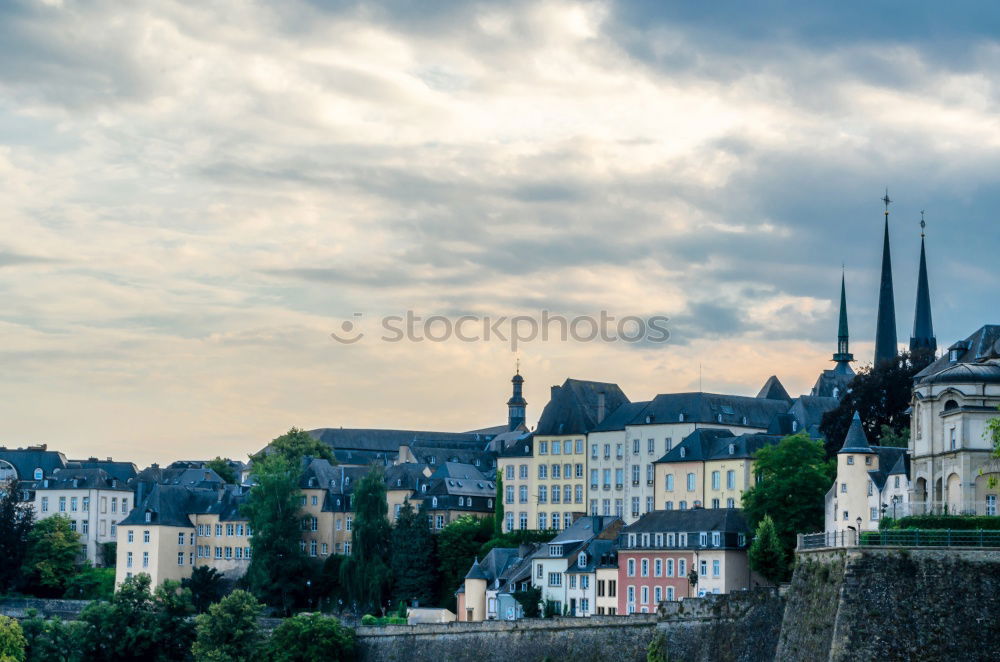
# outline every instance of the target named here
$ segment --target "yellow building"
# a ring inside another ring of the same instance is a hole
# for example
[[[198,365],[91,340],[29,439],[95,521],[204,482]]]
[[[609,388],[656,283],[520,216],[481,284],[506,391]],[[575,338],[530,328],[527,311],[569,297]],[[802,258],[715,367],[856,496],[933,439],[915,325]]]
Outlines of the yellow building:
[[[534,517],[535,513],[533,500],[535,491],[534,477],[536,473],[533,463],[533,437],[529,434],[508,445],[498,453],[498,473],[503,479],[504,531],[520,530],[533,528]]]

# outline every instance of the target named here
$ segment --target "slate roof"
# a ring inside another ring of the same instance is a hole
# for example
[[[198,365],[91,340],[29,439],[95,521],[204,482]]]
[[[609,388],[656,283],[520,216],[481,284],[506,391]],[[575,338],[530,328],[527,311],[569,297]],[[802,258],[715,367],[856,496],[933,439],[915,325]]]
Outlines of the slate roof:
[[[798,431],[807,431],[812,438],[818,438],[822,436],[819,430],[822,420],[823,414],[836,408],[839,404],[839,399],[834,397],[812,396],[801,396],[793,402],[789,412],[798,423]]]
[[[1000,383],[1000,324],[989,324],[981,327],[968,337],[953,344],[945,354],[918,373],[915,377],[915,383],[960,383],[977,382]],[[955,362],[950,361],[950,351],[957,348],[959,354]]]
[[[108,460],[101,460],[92,457],[85,460],[69,460],[69,466],[74,465],[82,469],[100,469],[106,472],[110,476],[117,479],[123,483],[136,478],[138,471],[136,465],[132,462]]]
[[[451,462],[457,462],[465,464],[474,465],[478,462],[478,469],[485,470],[495,467],[495,459],[494,454],[488,451],[483,447],[458,447],[450,443],[429,443],[409,446],[410,452],[420,461],[433,466],[438,466]]]
[[[779,443],[783,436],[763,433],[749,433],[734,435],[730,430],[706,428],[701,428],[694,431],[686,437],[675,447],[656,462],[659,463],[702,461],[729,459],[742,459],[751,458],[762,447]],[[684,456],[681,456],[681,448],[685,449]],[[734,448],[730,454],[730,446]]]
[[[490,584],[494,584],[498,580],[505,581],[505,576],[509,573],[522,561],[519,548],[492,548],[479,564],[482,572]]]
[[[776,375],[772,375],[766,381],[758,393],[756,397],[766,399],[783,400],[790,403],[792,399]]]
[[[512,443],[502,450],[498,452],[498,457],[531,457],[533,450],[533,435],[529,435]]]
[[[18,480],[29,481],[33,480],[35,468],[42,468],[44,477],[51,476],[59,470],[67,466],[67,461],[63,453],[47,450],[46,445],[23,448],[12,448],[0,447],[0,460],[4,460],[12,465],[17,473]]]
[[[466,580],[471,579],[475,579],[487,581],[489,580],[488,576],[483,571],[479,564],[478,559],[476,559],[465,577]]]
[[[846,393],[855,376],[853,369],[849,372],[838,371],[837,369],[828,369],[821,372],[811,391],[811,396],[832,397],[836,388],[838,399]]]
[[[150,491],[118,525],[122,526],[151,524],[164,526],[193,527],[190,514],[215,514],[219,516],[220,521],[246,521],[246,517],[240,514],[240,507],[248,497],[241,487],[229,485],[218,488],[204,488],[156,483]],[[147,511],[152,513],[151,521],[147,523],[144,517]]]
[[[596,432],[607,431],[616,431],[623,430],[635,420],[641,420],[641,414],[650,403],[650,401],[643,401],[639,402],[628,402],[621,405],[592,430]]]
[[[564,529],[540,548],[539,553],[546,558],[560,558],[569,556],[575,552],[579,544],[593,539],[603,537],[607,539],[609,532],[614,533],[624,522],[616,516],[584,516],[576,519],[569,527]],[[563,554],[559,557],[553,557],[548,554],[546,545],[559,544],[564,544]],[[599,528],[598,533],[594,531],[595,520]]]
[[[575,552],[577,558],[571,563],[566,572],[571,573],[590,573],[595,572],[598,567],[602,567],[602,563],[606,565],[607,560],[616,547],[616,541],[603,539],[594,539],[584,546]],[[582,567],[579,563],[579,556],[580,552],[586,552],[586,563]]]
[[[855,411],[847,434],[839,454],[848,453],[869,453],[873,452],[865,433],[859,414]]]
[[[180,466],[163,468],[155,463],[138,473],[135,480],[149,484],[155,483],[209,488],[224,484],[224,480],[213,470],[205,467],[191,468]]]
[[[789,402],[782,400],[699,392],[658,394],[630,425],[676,423],[681,421],[681,413],[685,423],[718,423],[766,429],[774,416],[789,411]]]
[[[599,423],[599,409],[600,397],[603,393],[605,416],[630,400],[617,384],[574,379],[569,378],[560,386],[552,386],[550,399],[544,408],[535,431],[536,435],[558,436],[562,435],[585,434],[594,429]]]
[[[476,432],[465,433],[380,429],[321,428],[308,431],[312,436],[336,449],[346,449],[358,451],[378,451],[392,453],[397,453],[400,446],[418,444],[422,442],[447,442],[481,448],[492,438],[493,434]]]
[[[647,513],[638,520],[621,531],[622,535],[636,533],[720,531],[734,533],[749,533],[749,528],[742,510],[733,508],[694,508],[683,510],[658,510]]]
[[[96,468],[88,469],[81,469],[67,468],[60,471],[54,476],[44,480],[35,482],[35,489],[40,491],[45,490],[90,489],[133,491],[127,482],[108,474],[105,470]]]
[[[869,476],[880,492],[883,489],[889,477],[895,475],[909,476],[909,455],[907,449],[899,447],[891,447],[877,446],[872,449],[878,456],[878,469],[867,472]]]
[[[496,490],[496,485],[473,466],[454,463],[447,463],[442,466],[431,476],[430,485],[426,494],[431,495],[439,495],[444,494],[466,496],[477,496],[494,497]]]
[[[420,491],[421,486],[429,483],[429,477],[424,475],[425,465],[421,463],[404,463],[395,465],[386,468],[385,475],[386,487],[387,491],[397,490]]]

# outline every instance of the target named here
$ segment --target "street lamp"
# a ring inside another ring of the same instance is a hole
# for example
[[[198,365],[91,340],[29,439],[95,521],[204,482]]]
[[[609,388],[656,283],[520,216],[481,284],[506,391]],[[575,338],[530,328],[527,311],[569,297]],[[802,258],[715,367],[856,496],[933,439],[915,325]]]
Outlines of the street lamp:
[[[311,579],[307,579],[306,583],[307,593],[307,607],[311,609]]]
[[[859,545],[861,544],[861,529],[863,521],[860,516],[856,519],[857,529],[857,539],[856,544]]]

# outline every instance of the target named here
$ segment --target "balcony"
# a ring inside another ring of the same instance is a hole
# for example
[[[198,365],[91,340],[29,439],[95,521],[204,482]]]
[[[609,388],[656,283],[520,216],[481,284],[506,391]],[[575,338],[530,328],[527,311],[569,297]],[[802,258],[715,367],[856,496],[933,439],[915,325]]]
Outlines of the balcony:
[[[623,489],[623,484],[621,483],[616,483],[615,488],[615,489],[620,491],[621,490]]]

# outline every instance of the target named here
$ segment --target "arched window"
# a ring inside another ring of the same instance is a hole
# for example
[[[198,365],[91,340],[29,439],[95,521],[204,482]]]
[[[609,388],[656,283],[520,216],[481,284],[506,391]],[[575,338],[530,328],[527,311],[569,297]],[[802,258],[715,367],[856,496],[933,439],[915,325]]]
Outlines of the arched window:
[[[436,508],[438,505],[438,501],[437,497],[432,497],[432,507]]]
[[[586,567],[587,563],[587,556],[585,552],[580,552],[578,556],[577,565],[582,568]]]
[[[947,411],[953,410],[958,408],[958,403],[954,400],[948,400],[944,406],[944,410]]]
[[[37,467],[34,471],[33,476],[35,480],[42,480],[43,478],[44,473],[42,469]]]

